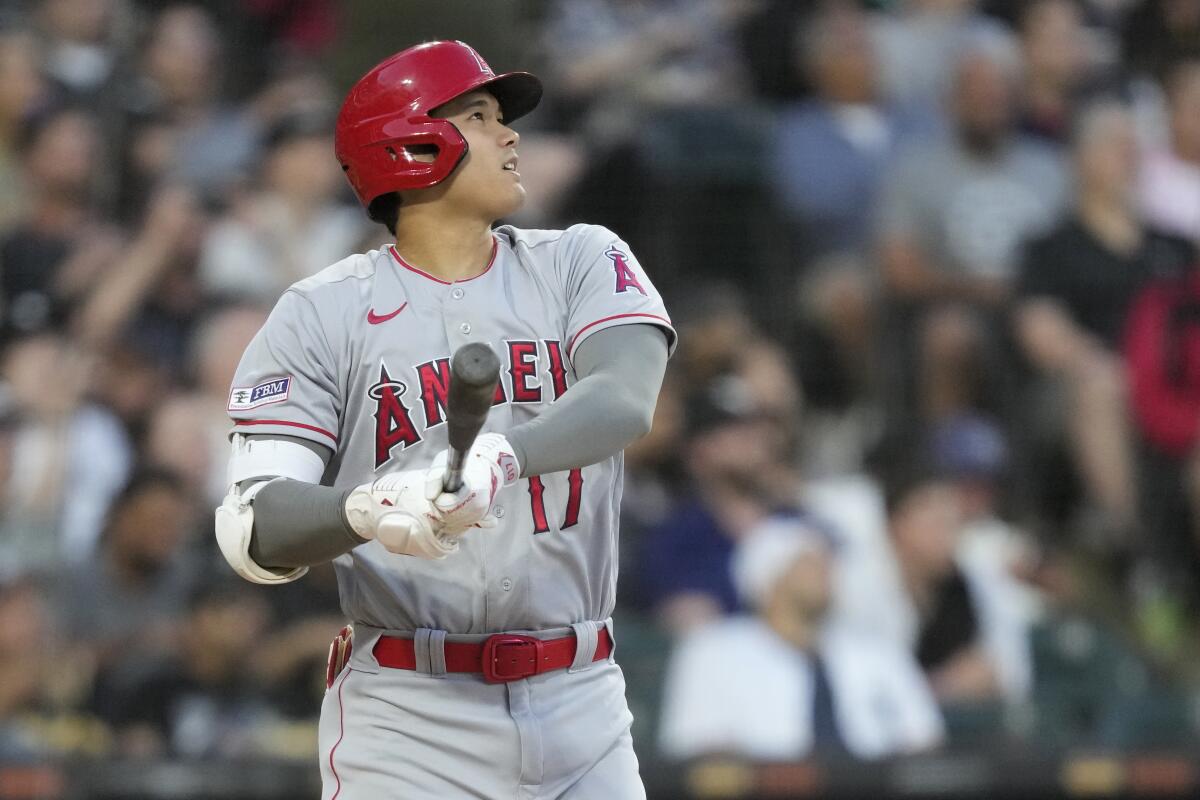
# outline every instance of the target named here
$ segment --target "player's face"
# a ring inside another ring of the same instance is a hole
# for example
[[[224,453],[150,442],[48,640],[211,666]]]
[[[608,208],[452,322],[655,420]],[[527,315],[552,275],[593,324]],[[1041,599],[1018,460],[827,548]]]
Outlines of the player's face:
[[[525,197],[517,162],[518,133],[504,124],[500,104],[488,91],[480,90],[466,94],[437,109],[434,114],[453,123],[468,144],[468,154],[447,182],[443,199],[454,202],[460,207],[477,212],[491,221],[512,214],[521,206]]]

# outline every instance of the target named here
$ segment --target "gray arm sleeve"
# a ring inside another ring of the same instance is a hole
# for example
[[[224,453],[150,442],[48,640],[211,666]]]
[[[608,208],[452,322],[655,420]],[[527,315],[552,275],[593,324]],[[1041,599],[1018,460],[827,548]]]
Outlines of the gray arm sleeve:
[[[345,500],[351,489],[330,487],[291,480],[275,481],[262,489],[253,500],[254,514],[254,528],[249,549],[250,557],[262,567],[287,568],[315,565],[329,561],[366,541],[355,534],[344,517]]]
[[[260,566],[272,568],[289,568],[314,565],[326,562],[364,542],[352,531],[344,517],[345,499],[351,490],[306,483],[294,480],[280,480],[263,487],[253,499],[254,526],[248,554]],[[329,450],[305,439],[274,435],[260,437],[284,439],[302,445],[316,453],[327,463],[330,456]]]
[[[514,428],[506,434],[522,466],[522,476],[540,475],[589,465],[609,457],[649,431],[668,358],[667,338],[663,331],[653,325],[630,324],[605,329],[590,336],[577,347],[573,363],[579,380],[560,398],[535,419]]]

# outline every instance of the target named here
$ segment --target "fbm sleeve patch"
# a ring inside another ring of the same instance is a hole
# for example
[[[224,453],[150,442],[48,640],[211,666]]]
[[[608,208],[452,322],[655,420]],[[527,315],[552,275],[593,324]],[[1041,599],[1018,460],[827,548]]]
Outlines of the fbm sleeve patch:
[[[288,376],[280,378],[272,378],[256,385],[251,387],[235,387],[231,389],[228,407],[228,411],[243,411],[274,403],[281,402],[288,398],[292,377]]]

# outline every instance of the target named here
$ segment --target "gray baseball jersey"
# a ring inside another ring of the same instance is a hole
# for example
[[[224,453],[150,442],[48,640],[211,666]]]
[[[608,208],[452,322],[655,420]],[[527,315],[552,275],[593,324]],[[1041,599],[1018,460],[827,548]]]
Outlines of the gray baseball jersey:
[[[578,224],[564,231],[521,230],[506,225],[495,230],[493,256],[485,272],[474,278],[449,284],[406,263],[393,246],[351,257],[288,289],[246,351],[236,373],[228,407],[237,432],[297,435],[333,449],[323,484],[350,487],[391,471],[426,467],[446,445],[446,403],[450,357],[460,345],[481,339],[498,351],[503,367],[493,406],[482,431],[504,432],[537,416],[573,384],[572,354],[583,340],[601,330],[626,323],[662,326],[673,349],[676,337],[661,298],[628,246],[606,228]],[[527,478],[502,490],[497,499],[498,528],[465,534],[458,552],[439,562],[388,553],[377,541],[365,544],[335,559],[343,610],[352,621],[396,631],[429,628],[464,634],[543,629],[610,617],[615,601],[618,546],[617,528],[622,486],[622,455],[579,469]]]

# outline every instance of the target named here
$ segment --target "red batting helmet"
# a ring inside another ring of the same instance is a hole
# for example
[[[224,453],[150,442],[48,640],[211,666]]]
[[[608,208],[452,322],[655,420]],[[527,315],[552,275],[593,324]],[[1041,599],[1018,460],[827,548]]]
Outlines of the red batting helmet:
[[[541,81],[527,72],[512,72],[497,76],[475,50],[460,41],[436,41],[415,46],[397,53],[373,68],[352,87],[340,111],[335,129],[335,154],[361,203],[367,207],[375,198],[394,191],[424,188],[438,184],[451,174],[466,154],[467,144],[455,126],[447,120],[431,117],[431,110],[475,89],[487,89],[497,98],[507,124],[536,108],[542,93]],[[405,147],[434,145],[438,153],[432,162],[415,161]]]

